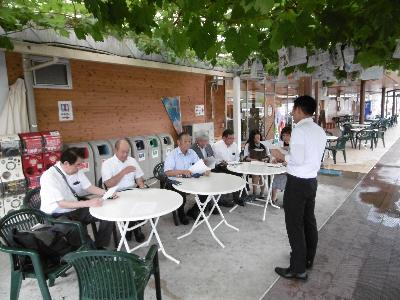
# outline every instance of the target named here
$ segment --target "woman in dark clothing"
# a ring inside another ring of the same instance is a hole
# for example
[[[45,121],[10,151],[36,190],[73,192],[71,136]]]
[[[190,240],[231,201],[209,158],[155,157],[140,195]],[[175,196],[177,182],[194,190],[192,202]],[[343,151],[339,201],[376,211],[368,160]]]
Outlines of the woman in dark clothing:
[[[261,143],[261,135],[259,130],[255,129],[250,132],[248,141],[245,146],[244,153],[244,161],[268,161],[268,151],[266,147]],[[262,197],[264,193],[265,188],[265,184],[260,176],[252,175],[253,190],[253,194],[256,195],[257,186],[260,186],[260,197]]]

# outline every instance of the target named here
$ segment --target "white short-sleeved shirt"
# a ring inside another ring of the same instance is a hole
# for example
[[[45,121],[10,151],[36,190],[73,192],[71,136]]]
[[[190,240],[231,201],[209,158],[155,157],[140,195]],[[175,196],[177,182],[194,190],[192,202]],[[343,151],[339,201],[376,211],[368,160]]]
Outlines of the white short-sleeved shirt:
[[[136,170],[132,172],[125,175],[118,184],[118,190],[124,190],[130,188],[136,187],[136,179],[145,176],[137,161],[133,158],[129,156],[124,162],[120,161],[114,154],[114,156],[104,161],[102,165],[102,181],[104,182],[108,180],[116,175],[124,169],[129,166],[133,166]]]
[[[237,151],[237,147],[236,143],[232,143],[229,147],[225,144],[224,140],[219,140],[221,141],[216,142],[212,147],[216,161],[217,164],[224,160],[224,161],[229,162],[239,161],[240,155],[241,154]]]
[[[76,209],[63,208],[59,207],[58,202],[62,200],[69,201],[78,201],[71,191],[60,173],[53,166],[43,173],[40,179],[41,191],[40,189],[41,205],[40,209],[47,214],[71,212]],[[71,188],[79,195],[83,195],[87,194],[86,190],[92,185],[82,170],[80,170],[76,173],[71,175],[66,174],[63,170],[59,161],[55,164],[64,174]]]

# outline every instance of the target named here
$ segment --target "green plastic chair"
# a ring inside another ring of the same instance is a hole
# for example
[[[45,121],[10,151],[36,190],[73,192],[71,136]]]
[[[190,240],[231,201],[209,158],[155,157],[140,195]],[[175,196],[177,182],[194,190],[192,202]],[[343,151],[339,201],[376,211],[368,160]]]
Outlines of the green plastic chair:
[[[152,245],[144,259],[130,253],[111,251],[94,250],[92,251],[79,251],[67,254],[63,259],[74,267],[77,273],[79,285],[79,300],[129,300],[143,299],[145,288],[152,274],[155,278],[156,296],[157,300],[161,300],[161,294],[160,279],[158,259],[158,250],[156,246]]]
[[[357,146],[354,143],[354,135],[352,131],[351,132],[352,127],[351,124],[346,123],[342,125],[341,132],[342,133],[341,137],[343,137],[346,139],[346,143],[348,141],[352,142],[351,143],[352,148]]]
[[[38,282],[43,299],[47,300],[51,299],[46,280],[49,280],[49,287],[53,286],[56,278],[64,276],[66,272],[71,266],[62,262],[59,266],[48,268],[43,268],[38,251],[24,248],[11,247],[7,241],[10,232],[15,228],[18,230],[28,230],[33,226],[39,223],[44,224],[68,224],[74,226],[79,232],[81,240],[82,249],[86,249],[86,243],[84,237],[84,232],[81,223],[67,220],[55,220],[39,210],[33,209],[21,209],[9,213],[0,220],[0,251],[10,255],[11,265],[11,279],[10,300],[17,300],[19,296],[22,280],[26,278],[36,278]],[[30,257],[33,267],[21,266],[20,261],[20,256],[26,256]]]
[[[345,148],[347,140],[347,138],[342,136],[343,137],[339,137],[336,141],[336,144],[332,146],[329,146],[325,147],[325,150],[331,151],[333,156],[334,164],[336,164],[336,155],[338,151],[342,151],[344,157],[345,163],[347,163],[346,156]]]
[[[385,126],[382,125],[377,128],[378,131],[375,132],[375,147],[377,147],[378,141],[380,138],[382,141],[384,149],[385,147],[385,143],[384,136],[387,129]]]
[[[374,131],[373,131],[370,129],[365,129],[358,132],[357,133],[355,139],[355,147],[357,147],[357,142],[360,150],[361,146],[361,142],[363,141],[367,141],[366,142],[370,141],[371,145],[371,150],[373,150],[374,146],[375,137],[374,136]]]
[[[23,200],[23,207],[27,208],[36,209],[40,209],[41,201],[40,191],[40,187],[34,189],[32,189],[27,192],[26,195]]]

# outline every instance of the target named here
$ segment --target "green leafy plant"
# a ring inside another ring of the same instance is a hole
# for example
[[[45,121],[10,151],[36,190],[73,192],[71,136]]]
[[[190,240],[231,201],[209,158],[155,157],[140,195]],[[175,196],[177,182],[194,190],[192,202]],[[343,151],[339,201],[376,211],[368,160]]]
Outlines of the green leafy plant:
[[[13,44],[8,34],[28,28],[44,29],[50,28],[67,37],[69,30],[74,30],[78,38],[83,39],[90,34],[98,42],[108,35],[113,35],[118,38],[129,37],[134,38],[140,49],[148,53],[161,53],[173,61],[178,58],[207,61],[214,65],[241,65],[249,57],[259,56],[269,74],[278,74],[278,59],[277,50],[284,46],[306,47],[310,56],[314,49],[332,50],[337,43],[352,45],[356,52],[355,62],[360,64],[365,68],[375,65],[380,65],[390,70],[399,70],[400,60],[391,58],[400,36],[400,6],[397,0],[366,1],[362,0],[343,1],[333,0],[145,0],[45,0],[0,0],[0,25],[4,32],[0,37],[0,47],[11,49]],[[298,69],[309,73],[314,70],[300,65]]]

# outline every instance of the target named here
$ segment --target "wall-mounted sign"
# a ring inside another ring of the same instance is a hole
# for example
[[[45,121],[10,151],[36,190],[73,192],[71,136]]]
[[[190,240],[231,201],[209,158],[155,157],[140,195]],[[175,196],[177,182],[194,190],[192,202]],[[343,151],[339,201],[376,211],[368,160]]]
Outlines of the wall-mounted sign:
[[[73,114],[72,101],[58,101],[59,119],[59,121],[73,121]]]
[[[267,110],[267,114],[268,116],[272,116],[273,110],[273,109],[272,105],[268,105]]]
[[[198,116],[204,116],[204,105],[195,105],[195,115]]]

